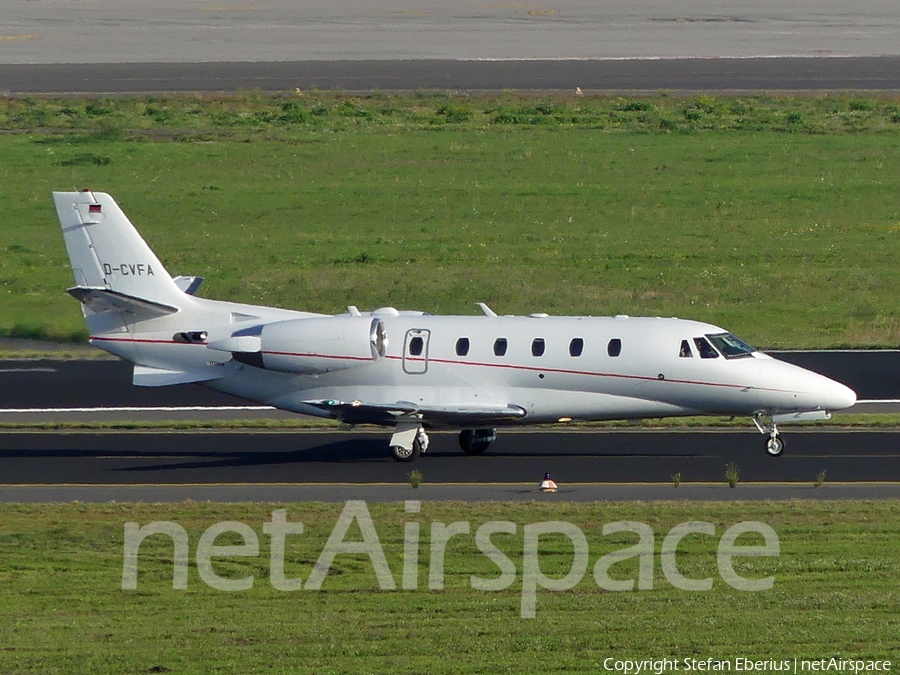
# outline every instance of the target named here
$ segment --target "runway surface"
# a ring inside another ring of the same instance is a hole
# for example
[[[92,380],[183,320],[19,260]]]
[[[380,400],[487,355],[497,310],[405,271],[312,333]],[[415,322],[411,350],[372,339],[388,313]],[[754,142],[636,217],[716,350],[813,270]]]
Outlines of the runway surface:
[[[747,56],[900,55],[900,8],[894,0],[869,0],[850,4],[841,0],[757,0],[743,3],[706,0],[673,0],[664,4],[650,0],[558,0],[524,3],[494,3],[481,0],[435,0],[363,2],[342,0],[297,3],[293,0],[268,0],[258,3],[199,3],[193,0],[93,0],[88,3],[65,0],[5,1],[0,21],[0,63],[190,62],[245,61],[460,59],[537,59]]]
[[[744,482],[812,482],[823,469],[832,482],[871,482],[900,481],[900,431],[785,431],[786,451],[782,457],[771,459],[763,451],[763,437],[752,430],[622,431],[570,430],[504,430],[485,456],[469,457],[459,450],[455,433],[432,433],[430,450],[417,463],[396,463],[387,453],[387,431],[300,431],[0,432],[0,483],[8,485],[61,484],[100,485],[339,483],[408,483],[408,471],[419,468],[428,484],[465,483],[535,483],[548,471],[561,483],[669,483],[673,474],[680,473],[683,482],[724,482],[725,464],[735,463]]]
[[[642,60],[491,61],[413,60],[234,62],[47,64],[0,64],[0,93],[11,95],[40,94],[122,94],[162,92],[232,92],[238,90],[286,91],[318,89],[354,92],[389,91],[446,90],[470,92],[527,91],[574,91],[578,86],[587,94],[598,92],[707,92],[732,93],[771,91],[816,92],[869,90],[900,91],[900,55],[883,57],[706,59]]]
[[[6,2],[0,18],[0,93],[109,94],[185,91],[286,90],[318,88],[352,91],[433,89],[467,91],[622,91],[771,91],[900,90],[900,5],[893,0],[872,0],[851,5],[838,0],[761,1],[723,4],[709,0],[680,0],[662,4],[648,0],[559,0],[546,4],[492,4],[476,0],[361,3],[351,0],[305,3],[276,0],[254,5],[196,3],[192,0],[94,0],[89,3],[47,0],[36,2]]]
[[[836,494],[861,498],[900,497],[900,431],[816,431],[787,427],[782,432],[788,448],[782,458],[770,459],[762,450],[763,439],[749,425],[746,430],[624,431],[598,430],[503,430],[486,456],[464,457],[453,433],[432,433],[430,451],[416,464],[398,464],[387,456],[388,431],[270,431],[24,432],[12,430],[0,432],[0,501],[65,500],[297,499],[387,498],[376,485],[374,494],[362,490],[363,484],[384,483],[396,490],[408,485],[408,471],[420,469],[430,489],[443,484],[435,499],[532,499],[534,485],[547,471],[567,487],[561,494],[574,499],[649,499],[670,498],[727,499],[738,493],[721,493],[726,463],[736,463],[744,482],[763,482],[765,489],[756,486],[753,499],[834,498]],[[292,416],[272,409],[248,410],[247,402],[191,384],[158,389],[131,386],[131,365],[118,361],[0,360],[0,421],[11,422],[153,419],[205,419]],[[851,384],[863,397],[896,399],[900,387],[900,351],[870,352],[781,352],[777,356]],[[854,483],[853,491],[808,492],[813,481],[824,470],[829,482]],[[658,495],[677,472],[688,489]],[[711,481],[716,488],[691,485]]]

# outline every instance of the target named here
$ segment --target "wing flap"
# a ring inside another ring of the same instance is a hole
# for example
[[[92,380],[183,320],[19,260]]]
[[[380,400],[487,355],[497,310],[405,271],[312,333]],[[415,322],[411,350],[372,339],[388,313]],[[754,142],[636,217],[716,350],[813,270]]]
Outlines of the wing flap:
[[[399,401],[391,403],[377,403],[357,401],[309,400],[302,403],[321,410],[336,418],[348,423],[394,424],[399,421],[418,421],[435,426],[466,426],[486,423],[515,420],[526,416],[526,409],[513,404],[436,406],[416,404],[408,401]]]

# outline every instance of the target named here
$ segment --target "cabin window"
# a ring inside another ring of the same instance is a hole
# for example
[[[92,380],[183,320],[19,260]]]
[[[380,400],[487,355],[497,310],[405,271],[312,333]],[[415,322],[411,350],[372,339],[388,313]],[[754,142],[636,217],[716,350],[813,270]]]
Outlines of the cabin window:
[[[462,337],[457,340],[456,347],[456,354],[459,356],[465,356],[469,353],[470,343],[469,338],[465,337]]]
[[[535,338],[532,343],[531,349],[533,357],[539,357],[543,355],[545,351],[545,340],[542,338]]]
[[[608,355],[611,357],[618,357],[621,352],[622,343],[620,338],[614,338],[609,341],[607,349]]]
[[[584,342],[582,338],[573,338],[570,342],[569,346],[569,350],[570,356],[575,357],[580,357],[583,352]]]
[[[679,357],[684,358],[692,358],[693,354],[688,340],[682,340],[679,353]]]
[[[506,354],[508,345],[507,338],[502,337],[496,339],[494,343],[493,349],[495,356],[503,356]]]
[[[409,344],[409,352],[410,356],[421,356],[423,352],[424,348],[424,341],[422,337],[417,336],[410,339]]]
[[[695,345],[701,358],[708,359],[717,358],[718,354],[706,339],[702,337],[698,337],[693,339]]]
[[[723,333],[721,334],[707,334],[709,339],[727,359],[748,357],[756,350],[752,347],[735,336],[729,333]]]

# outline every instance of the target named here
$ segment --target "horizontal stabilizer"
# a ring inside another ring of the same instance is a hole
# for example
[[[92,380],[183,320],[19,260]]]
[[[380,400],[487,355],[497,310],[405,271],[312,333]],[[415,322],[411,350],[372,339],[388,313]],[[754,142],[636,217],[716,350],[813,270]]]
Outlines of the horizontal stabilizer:
[[[178,308],[173,306],[140,298],[104,288],[77,286],[66,291],[81,302],[94,313],[99,313],[123,311],[147,317],[163,316],[177,312]]]
[[[173,280],[178,287],[185,293],[189,295],[195,295],[204,281],[204,277],[194,276],[178,276],[173,278]]]
[[[133,375],[133,382],[134,386],[153,387],[191,383],[211,380],[220,378],[223,374],[216,372],[193,372],[163,369],[139,365],[135,364]]]

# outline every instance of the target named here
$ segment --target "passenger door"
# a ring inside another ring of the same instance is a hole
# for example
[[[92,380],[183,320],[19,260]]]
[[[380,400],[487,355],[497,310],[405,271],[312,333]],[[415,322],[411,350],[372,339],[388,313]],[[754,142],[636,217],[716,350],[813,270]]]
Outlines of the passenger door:
[[[428,363],[428,353],[430,337],[430,330],[424,329],[411,329],[407,331],[404,342],[403,359],[403,371],[409,374],[422,374],[427,371]]]

